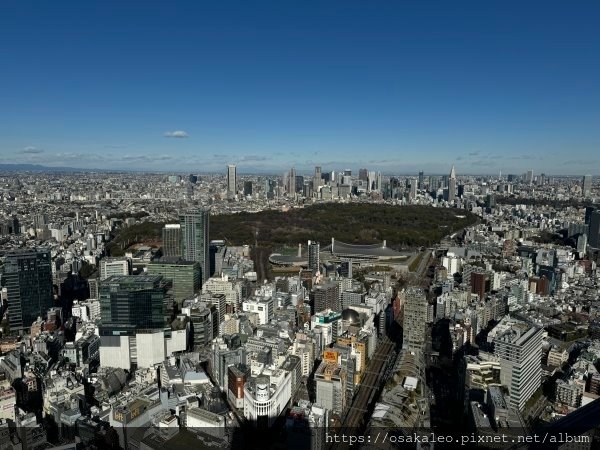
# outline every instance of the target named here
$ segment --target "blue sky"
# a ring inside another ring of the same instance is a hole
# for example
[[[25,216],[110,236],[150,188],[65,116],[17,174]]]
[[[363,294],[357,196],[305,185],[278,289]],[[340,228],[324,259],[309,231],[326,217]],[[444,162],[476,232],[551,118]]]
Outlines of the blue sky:
[[[0,163],[34,163],[74,167],[187,171],[224,171],[225,163],[237,163],[241,172],[258,170],[280,172],[294,165],[300,172],[320,163],[327,170],[364,167],[391,173],[446,173],[454,162],[458,173],[521,173],[528,169],[549,174],[600,173],[600,2],[531,2],[279,1],[106,1],[99,2],[3,0],[0,11]]]

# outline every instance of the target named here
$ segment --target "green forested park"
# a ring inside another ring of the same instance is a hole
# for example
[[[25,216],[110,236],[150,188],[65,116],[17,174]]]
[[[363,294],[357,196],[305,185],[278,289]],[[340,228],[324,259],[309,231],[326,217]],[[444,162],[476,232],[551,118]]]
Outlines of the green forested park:
[[[402,248],[434,244],[446,235],[476,222],[477,216],[463,210],[422,206],[400,206],[369,204],[325,204],[290,210],[286,212],[276,211],[264,211],[256,213],[242,213],[227,215],[211,216],[211,239],[224,239],[234,245],[254,243],[256,239],[259,246],[296,245],[312,239],[325,244],[333,238],[351,244],[373,244],[387,240],[387,247]]]
[[[286,212],[271,210],[254,213],[240,213],[211,216],[210,239],[225,239],[229,245],[256,244],[260,247],[273,247],[303,243],[310,239],[320,241],[324,246],[333,237],[340,241],[352,244],[369,244],[380,243],[385,239],[388,246],[396,249],[432,245],[447,235],[476,222],[477,217],[467,211],[449,208],[437,208],[425,206],[399,206],[368,204],[325,204],[293,209]],[[110,254],[114,256],[122,255],[127,246],[142,242],[161,239],[161,230],[165,223],[142,222],[120,230],[109,245]]]

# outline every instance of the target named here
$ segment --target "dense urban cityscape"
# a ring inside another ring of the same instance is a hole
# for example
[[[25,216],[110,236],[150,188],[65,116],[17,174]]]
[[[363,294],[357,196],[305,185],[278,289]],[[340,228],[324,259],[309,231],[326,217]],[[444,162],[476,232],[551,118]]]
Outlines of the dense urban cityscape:
[[[0,353],[2,448],[45,448],[75,443],[86,448],[136,448],[229,447],[322,448],[361,443],[362,447],[391,448],[404,441],[424,449],[418,439],[435,432],[466,436],[477,442],[512,442],[570,420],[586,427],[567,426],[563,431],[581,430],[573,438],[580,448],[594,448],[600,378],[600,307],[599,288],[600,208],[596,208],[600,187],[598,178],[548,176],[529,170],[517,175],[462,176],[453,165],[447,175],[391,176],[368,170],[331,170],[316,166],[313,174],[298,174],[294,168],[279,176],[241,174],[233,163],[217,174],[0,172],[2,323]],[[441,211],[447,218],[428,226],[441,230],[442,239],[423,245],[391,241],[371,228],[369,217],[357,215],[355,222],[340,225],[359,230],[357,241],[345,243],[333,233],[327,241],[311,239],[274,244],[270,253],[260,252],[259,239],[236,243],[226,236],[236,228],[235,216],[276,210],[288,217],[298,209],[310,214],[346,207],[392,207],[391,227],[404,215],[418,210],[425,218]],[[213,230],[210,222],[231,216],[230,229]],[[371,441],[385,433],[388,443]],[[452,217],[464,219],[450,226]]]
[[[181,449],[370,450],[413,449],[600,450],[600,2],[285,0],[62,1],[4,0],[0,8],[0,450],[177,450]]]

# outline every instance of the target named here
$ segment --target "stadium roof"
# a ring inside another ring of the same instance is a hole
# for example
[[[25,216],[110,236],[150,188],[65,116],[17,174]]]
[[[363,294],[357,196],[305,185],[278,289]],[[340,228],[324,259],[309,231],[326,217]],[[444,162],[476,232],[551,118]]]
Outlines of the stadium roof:
[[[383,243],[377,244],[361,245],[349,244],[332,239],[332,244],[323,249],[324,250],[336,255],[353,255],[369,257],[385,257],[389,258],[406,256],[402,253],[386,247],[386,241],[383,241]]]

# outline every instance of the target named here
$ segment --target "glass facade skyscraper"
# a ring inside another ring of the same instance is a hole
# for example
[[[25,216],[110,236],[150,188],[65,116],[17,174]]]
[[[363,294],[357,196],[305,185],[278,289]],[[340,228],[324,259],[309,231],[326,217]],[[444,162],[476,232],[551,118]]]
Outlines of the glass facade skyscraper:
[[[166,224],[162,230],[163,244],[163,256],[172,257],[181,257],[181,228],[180,224]]]
[[[151,262],[147,267],[147,271],[149,275],[160,275],[167,279],[172,281],[172,290],[174,300],[180,302],[187,298],[192,297],[200,288],[200,283],[201,271],[199,263],[192,261],[184,261],[177,258],[172,258],[165,257]]]
[[[100,291],[101,324],[99,333],[106,336],[133,335],[136,331],[145,330],[163,329],[165,327],[164,304],[166,282],[161,275],[145,275],[129,276],[115,275],[101,282]]]
[[[588,243],[592,248],[599,249],[600,247],[600,210],[595,210],[590,214],[589,225],[589,232]]]
[[[210,208],[200,208],[196,210],[186,212],[180,216],[182,251],[182,258],[187,261],[195,261],[200,263],[201,269],[201,281],[203,285],[210,276],[210,249],[209,232]]]
[[[45,248],[31,251],[17,251],[8,254],[5,260],[3,276],[8,298],[8,317],[11,331],[23,330],[30,327],[39,316],[45,317],[47,310],[53,306],[53,294],[51,260],[50,251]]]

